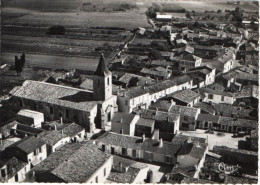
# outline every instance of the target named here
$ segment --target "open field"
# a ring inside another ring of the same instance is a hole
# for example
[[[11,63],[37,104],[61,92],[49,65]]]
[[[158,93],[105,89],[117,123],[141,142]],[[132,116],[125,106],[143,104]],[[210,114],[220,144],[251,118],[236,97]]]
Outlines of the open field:
[[[95,71],[99,60],[99,58],[87,58],[77,57],[57,56],[51,55],[31,54],[26,54],[26,61],[25,66],[41,67],[46,68],[61,69],[65,69],[69,70],[70,69],[77,69],[91,71]],[[21,53],[13,52],[3,52],[1,57],[2,63],[11,64],[9,65],[14,65],[14,56],[16,55],[20,57]]]

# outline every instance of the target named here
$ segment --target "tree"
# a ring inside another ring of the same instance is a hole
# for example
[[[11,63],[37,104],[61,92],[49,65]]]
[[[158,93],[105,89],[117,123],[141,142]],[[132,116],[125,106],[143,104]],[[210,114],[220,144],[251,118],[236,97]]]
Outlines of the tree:
[[[15,58],[15,70],[16,68],[17,75],[22,72],[22,64],[21,59],[20,61],[16,55]]]
[[[20,59],[21,57],[21,61],[22,67],[23,67],[25,63],[25,54],[23,52],[21,56]]]
[[[221,13],[223,11],[219,9],[217,12],[217,13]]]
[[[186,15],[187,18],[191,19],[191,15],[190,12],[187,12]]]
[[[147,16],[151,18],[156,18],[156,13],[154,7],[152,7],[148,8],[148,10],[146,12]]]
[[[148,53],[148,57],[152,60],[157,60],[161,58],[161,53],[160,52],[156,50],[153,50]]]

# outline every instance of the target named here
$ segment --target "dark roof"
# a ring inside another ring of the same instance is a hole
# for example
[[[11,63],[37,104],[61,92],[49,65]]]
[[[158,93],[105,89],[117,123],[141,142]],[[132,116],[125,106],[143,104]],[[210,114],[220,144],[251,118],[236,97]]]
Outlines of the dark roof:
[[[93,101],[93,93],[89,91],[84,90],[65,86],[57,85],[43,82],[28,80],[26,80],[23,84],[18,90],[13,93],[13,96],[29,99],[35,101],[37,101],[47,103],[64,107],[66,107],[78,110],[89,111],[93,109],[99,102],[97,101]]]
[[[145,77],[137,75],[130,73],[126,73],[121,77],[120,76],[119,81],[126,84],[129,84],[130,80],[134,79],[132,78],[137,78],[138,80],[138,85],[146,85],[146,83],[147,81],[147,84],[151,84],[155,83],[155,80],[151,78],[147,77]]]
[[[136,115],[134,114],[126,113],[118,112],[116,113],[115,113],[111,121],[111,124],[118,122],[120,122],[122,119],[122,123],[128,125],[131,123]]]
[[[250,86],[247,86],[243,87],[241,91],[237,93],[234,93],[235,98],[248,98],[252,97],[258,99],[259,99],[259,87],[254,85]]]
[[[33,136],[28,136],[30,137],[26,137],[19,141],[18,141],[11,145],[6,148],[6,150],[8,149],[15,148],[19,149],[23,151],[28,154],[32,153],[33,152],[37,149],[45,144],[42,140]]]
[[[199,114],[197,120],[198,121],[204,121],[218,123],[220,118],[220,116],[218,115],[204,114]]]
[[[155,120],[143,118],[139,118],[137,122],[136,121],[136,125],[139,125],[149,127],[154,127]]]
[[[100,58],[99,63],[95,72],[94,71],[94,75],[101,76],[105,76],[110,74],[112,73],[108,70],[107,66],[103,53],[102,53]]]
[[[200,143],[199,146],[195,146],[197,145],[193,143],[185,143],[181,148],[177,155],[190,155],[200,160],[203,156],[206,150],[207,146],[207,144],[205,143]]]
[[[43,132],[43,130],[38,128],[30,127],[30,126],[18,123],[16,127],[16,131],[17,130],[33,134],[38,134],[42,132]]]
[[[194,106],[194,107],[199,108],[202,110],[211,114],[214,114],[215,113],[215,109],[212,107],[213,106],[209,104],[204,102],[197,102]]]
[[[175,122],[180,116],[179,114],[166,112],[153,110],[138,110],[137,113],[138,115],[139,113],[140,117],[148,119],[152,119],[158,121],[164,121],[171,122]]]
[[[245,127],[252,128],[256,128],[258,124],[258,122],[254,120],[240,119],[228,117],[220,117],[219,122],[219,124],[225,124],[229,126]]]
[[[108,160],[111,155],[107,153],[100,151],[96,145],[90,142],[83,142],[79,143],[72,143],[65,145],[55,152],[51,154],[48,158],[32,169],[35,173],[48,172],[68,183],[83,183],[87,181],[90,177],[92,175]]]
[[[190,139],[192,142],[196,142],[197,141],[201,143],[205,143],[206,141],[206,139],[204,138],[196,137],[192,136],[188,136],[180,134],[177,134],[172,140],[172,142],[177,144],[181,144],[188,143],[186,142]]]
[[[7,167],[7,173],[8,179],[10,179],[14,176],[23,168],[28,164],[26,163],[21,161],[14,157],[7,159],[0,159],[0,168],[4,166],[5,164]]]
[[[199,109],[197,108],[182,106],[177,105],[173,105],[170,110],[171,114],[172,113],[178,114],[191,117],[196,117],[196,116],[199,111]]]
[[[162,111],[168,112],[172,104],[170,101],[166,100],[159,100],[149,106],[149,109],[155,110],[159,109],[157,110]]]
[[[11,122],[5,125],[0,128],[0,134],[1,132],[4,136],[7,132],[11,132],[10,131],[13,127],[19,123],[20,122],[14,121]]]
[[[215,83],[211,85],[207,88],[209,88],[215,90],[215,89],[220,91],[224,91],[225,89],[225,87],[217,83]]]
[[[231,93],[222,91],[220,90],[215,90],[217,89],[213,90],[215,89],[205,88],[201,88],[200,87],[199,92],[204,94],[205,93],[214,94],[224,96],[233,97],[233,95]]]
[[[189,89],[187,89],[185,90],[179,91],[169,95],[169,96],[173,97],[173,98],[181,101],[187,103],[189,103],[193,101],[197,98],[200,97],[200,94],[197,93]]]
[[[172,156],[176,154],[179,149],[180,149],[181,145],[177,144],[171,142],[163,141],[163,146],[159,147],[159,141],[151,140],[153,139],[146,138],[144,142],[142,142],[142,138],[133,136],[125,135],[114,133],[106,132],[96,140],[97,143],[101,142],[102,143],[110,145],[119,146],[126,148],[130,148],[133,149],[146,151],[155,153],[159,153],[164,155],[168,155]]]
[[[61,130],[63,130],[63,134],[67,136],[72,137],[79,133],[80,132],[86,129],[83,128],[83,127],[77,124],[73,123],[69,124],[65,124],[68,125]]]
[[[52,146],[54,145],[63,139],[67,137],[69,137],[65,135],[60,133],[60,132],[56,130],[51,130],[53,131],[47,131],[43,132],[37,136],[39,138],[47,144],[47,145]]]

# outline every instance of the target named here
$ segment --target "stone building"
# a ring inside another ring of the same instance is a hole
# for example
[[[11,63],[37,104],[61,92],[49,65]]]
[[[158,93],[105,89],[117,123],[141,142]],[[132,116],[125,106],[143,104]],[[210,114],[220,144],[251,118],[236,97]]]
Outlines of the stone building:
[[[23,83],[23,85],[14,89],[10,93],[18,106],[32,110],[38,111],[44,113],[45,120],[49,121],[53,120],[57,120],[61,118],[66,122],[74,122],[84,127],[89,132],[93,131],[96,128],[104,128],[106,123],[110,122],[115,112],[117,111],[116,96],[112,95],[112,73],[107,69],[106,62],[102,53],[97,69],[93,77],[93,91],[84,90],[70,87],[42,82],[27,80]]]

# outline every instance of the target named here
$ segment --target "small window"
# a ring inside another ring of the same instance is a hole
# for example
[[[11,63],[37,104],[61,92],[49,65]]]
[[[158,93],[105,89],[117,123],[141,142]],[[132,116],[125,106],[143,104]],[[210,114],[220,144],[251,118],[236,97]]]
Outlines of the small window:
[[[105,145],[102,145],[102,151],[105,151],[106,147],[105,149]]]
[[[104,176],[106,176],[106,168],[104,168]]]
[[[53,106],[50,106],[50,114],[53,114],[54,113],[53,108]]]
[[[213,95],[212,94],[208,94],[208,99],[213,99]]]
[[[136,150],[132,150],[132,154],[133,158],[136,158]]]
[[[37,154],[37,150],[34,151],[34,156],[38,155]]]
[[[221,101],[224,101],[224,96],[221,96]]]
[[[108,76],[107,81],[107,85],[109,85],[110,80]]]
[[[115,152],[115,148],[113,147],[111,147],[111,154],[114,154]]]
[[[20,107],[23,107],[23,102],[21,98],[20,101]]]
[[[97,83],[99,87],[100,85],[100,80],[98,78]]]
[[[126,148],[122,148],[122,155],[126,156],[127,154],[127,149]]]
[[[39,153],[43,152],[42,151],[42,147],[39,148]]]
[[[125,100],[125,105],[128,105],[128,100]]]
[[[98,183],[98,176],[96,176],[96,180],[95,178],[96,183]]]
[[[165,162],[169,164],[171,164],[172,160],[172,157],[167,155],[165,157]]]
[[[5,169],[1,169],[1,175],[2,177],[6,177],[6,173]]]
[[[187,121],[188,120],[188,116],[184,116],[184,120]]]

